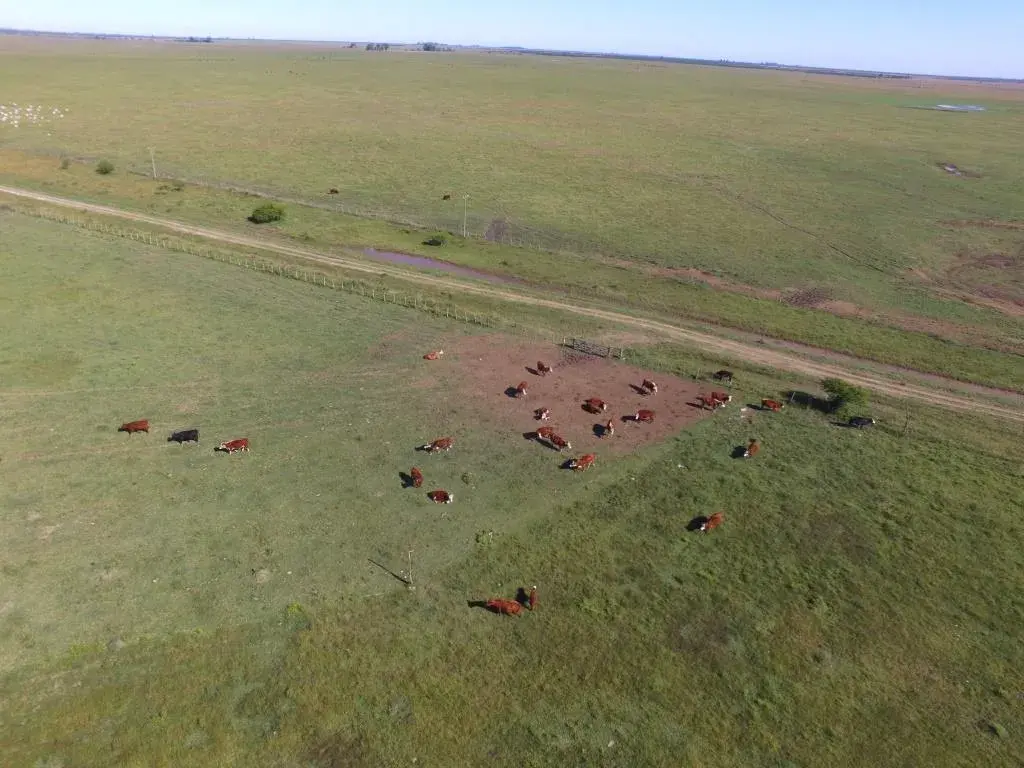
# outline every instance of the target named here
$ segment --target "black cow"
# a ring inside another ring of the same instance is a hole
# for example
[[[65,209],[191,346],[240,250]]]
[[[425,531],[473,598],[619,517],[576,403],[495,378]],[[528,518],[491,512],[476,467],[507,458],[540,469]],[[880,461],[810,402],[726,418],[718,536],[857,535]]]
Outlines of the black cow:
[[[182,444],[185,442],[199,442],[199,429],[189,429],[175,432],[168,438],[168,442],[175,442]]]
[[[853,417],[849,419],[848,425],[851,427],[855,427],[861,429],[865,427],[872,426],[876,423],[874,419],[870,417]]]
[[[329,194],[334,195],[335,195],[339,194],[339,190],[336,188],[330,188],[329,190]]]
[[[733,378],[733,372],[726,370],[721,370],[713,374],[712,378],[718,381],[722,381],[727,383],[731,383]]]

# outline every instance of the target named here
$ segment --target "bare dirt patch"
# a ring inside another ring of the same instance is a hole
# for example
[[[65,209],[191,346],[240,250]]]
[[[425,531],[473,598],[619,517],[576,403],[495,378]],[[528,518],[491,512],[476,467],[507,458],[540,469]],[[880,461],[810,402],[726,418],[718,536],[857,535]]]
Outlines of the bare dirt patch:
[[[705,389],[695,382],[639,369],[619,361],[586,355],[552,345],[524,343],[504,336],[467,337],[449,345],[446,355],[459,368],[458,385],[467,400],[500,427],[526,434],[546,424],[573,444],[572,456],[591,452],[622,454],[647,444],[663,440],[708,414],[689,404]],[[656,411],[655,423],[641,424],[621,420],[624,415],[632,416],[639,407]],[[584,410],[582,402],[593,396],[609,404],[608,412],[596,416]],[[658,395],[644,396],[637,390],[645,378],[654,378],[659,388]],[[522,381],[529,383],[527,396],[519,399],[511,397],[505,391]],[[543,377],[529,372],[539,360],[554,366],[553,372]],[[613,420],[615,432],[613,437],[599,437],[601,425]],[[534,411],[539,408],[550,408],[550,421],[535,421]]]

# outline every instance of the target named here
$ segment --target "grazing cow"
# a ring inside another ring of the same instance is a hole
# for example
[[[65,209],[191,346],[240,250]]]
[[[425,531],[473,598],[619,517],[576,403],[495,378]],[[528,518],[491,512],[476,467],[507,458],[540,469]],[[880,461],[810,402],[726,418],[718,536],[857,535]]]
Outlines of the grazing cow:
[[[609,405],[599,398],[590,398],[585,401],[584,406],[585,409],[592,413],[598,413],[607,411]]]
[[[713,391],[710,396],[715,402],[715,407],[725,407],[732,399],[732,395],[722,391]]]
[[[658,390],[656,383],[653,381],[648,379],[644,379],[640,388],[651,395],[657,394]]]
[[[515,389],[514,397],[519,398],[526,396],[527,394],[528,383],[525,381],[521,381]]]
[[[421,450],[433,453],[441,450],[446,451],[450,450],[454,443],[454,438],[450,437],[443,438],[439,438],[428,444],[421,446]]]
[[[865,427],[872,426],[876,423],[874,419],[870,417],[851,417],[847,425],[861,429]]]
[[[148,434],[150,426],[148,420],[144,419],[125,423],[119,427],[118,432],[125,432],[129,434],[129,436],[137,432],[144,432]]]
[[[339,190],[336,188],[330,188],[329,190],[329,194],[334,195],[339,194]]]
[[[638,409],[632,418],[634,422],[654,423],[655,415],[654,410]]]
[[[716,512],[707,519],[701,526],[699,530],[706,533],[718,527],[724,521],[724,515],[720,512]]]
[[[762,399],[761,404],[761,410],[769,410],[773,412],[779,412],[785,407],[783,403],[770,399]]]
[[[750,458],[756,456],[760,449],[760,445],[755,438],[751,438],[747,446],[744,451],[743,458]]]
[[[410,476],[412,481],[412,487],[417,488],[421,488],[423,481],[423,475],[421,470],[416,467],[412,467],[410,472]]]
[[[226,452],[232,454],[238,451],[249,452],[249,442],[247,438],[240,438],[221,443],[217,450]]]
[[[442,198],[443,200],[447,201],[451,199],[451,194],[444,194]]]
[[[553,370],[552,366],[547,365],[541,361],[537,361],[536,368],[538,375],[545,376]]]
[[[199,442],[199,429],[189,429],[175,432],[168,438],[168,442],[175,442],[182,444],[185,442]]]
[[[428,497],[435,503],[449,504],[453,502],[454,494],[441,489],[437,489],[428,493]]]
[[[538,593],[537,586],[535,585],[531,587],[528,598],[528,607],[531,612],[536,608],[538,601]]]
[[[550,443],[561,452],[564,449],[571,450],[572,448],[571,443],[570,443],[557,434],[552,432],[548,438],[547,438]]]
[[[710,395],[699,394],[697,400],[702,409],[707,409],[714,410],[717,406],[717,400]]]
[[[614,436],[614,427],[613,420],[610,420],[603,426],[602,437],[609,437]]]
[[[543,426],[539,428],[536,433],[538,437],[543,439],[550,440],[555,433],[553,427],[547,426]]]
[[[550,410],[547,408],[537,408],[534,413],[535,419],[543,421],[549,420],[550,414]]]
[[[577,459],[570,460],[569,468],[575,471],[585,471],[592,465],[596,459],[596,454],[586,454]]]
[[[726,370],[720,370],[713,374],[712,378],[718,381],[721,381],[727,383],[731,383],[733,379],[733,372]]]
[[[521,613],[522,607],[519,601],[500,598],[494,598],[486,602],[486,607],[491,610],[502,615],[517,616]]]
[[[432,361],[438,360],[444,354],[443,350],[435,350],[437,351],[432,351],[424,355],[423,359],[427,360]]]

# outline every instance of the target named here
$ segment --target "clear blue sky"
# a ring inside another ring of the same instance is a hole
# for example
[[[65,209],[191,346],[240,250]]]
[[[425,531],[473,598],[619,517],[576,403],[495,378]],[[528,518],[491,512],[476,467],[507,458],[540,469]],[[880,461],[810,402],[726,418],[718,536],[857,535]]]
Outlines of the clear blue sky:
[[[512,0],[506,3],[495,0],[0,0],[0,27],[65,31],[230,37],[407,42],[435,41],[459,44],[502,45],[697,57],[946,74],[1024,78],[1024,0],[725,0]]]

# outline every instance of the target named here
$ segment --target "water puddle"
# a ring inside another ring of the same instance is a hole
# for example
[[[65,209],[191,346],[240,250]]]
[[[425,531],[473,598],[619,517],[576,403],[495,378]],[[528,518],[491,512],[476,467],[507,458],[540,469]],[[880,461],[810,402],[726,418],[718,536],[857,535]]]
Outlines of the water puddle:
[[[382,251],[371,248],[363,249],[363,254],[372,259],[390,263],[439,270],[447,274],[476,279],[498,284],[515,284],[524,282],[515,278],[488,273],[468,267],[464,267],[427,257],[401,253]]]

